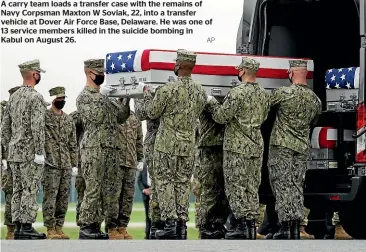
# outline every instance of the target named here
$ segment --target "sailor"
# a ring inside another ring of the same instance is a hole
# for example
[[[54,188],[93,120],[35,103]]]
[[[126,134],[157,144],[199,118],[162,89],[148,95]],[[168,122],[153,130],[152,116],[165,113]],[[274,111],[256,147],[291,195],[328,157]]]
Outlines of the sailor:
[[[188,215],[190,188],[191,188],[190,179],[193,173],[195,156],[195,132],[197,121],[203,109],[207,99],[204,89],[201,85],[192,80],[191,74],[195,64],[197,55],[192,52],[184,50],[178,50],[174,72],[178,77],[176,81],[170,82],[158,88],[154,99],[147,88],[145,92],[144,101],[147,114],[151,119],[160,118],[160,123],[155,142],[153,159],[156,178],[156,186],[159,191],[158,195],[162,220],[165,221],[165,228],[156,232],[157,239],[176,239],[177,235],[177,225],[179,230],[178,238],[182,239],[186,239],[186,222],[189,220]]]
[[[143,144],[143,148],[144,158],[146,162],[148,173],[149,171],[151,185],[150,190],[149,215],[151,221],[151,225],[149,235],[149,239],[156,239],[155,235],[157,230],[164,228],[164,222],[161,221],[161,213],[159,205],[158,196],[158,192],[155,187],[156,182],[155,181],[156,177],[154,171],[153,159],[154,145],[160,122],[160,118],[150,119],[146,113],[146,111],[143,99],[135,99],[134,102],[135,116],[141,121],[146,120],[146,133]]]
[[[307,85],[306,77],[307,75],[307,61],[303,60],[289,60],[289,79],[292,85],[282,87],[274,91],[271,96],[271,106],[277,106],[277,113],[270,139],[270,145],[268,165],[269,175],[273,193],[276,199],[276,209],[280,223],[280,229],[273,237],[273,239],[300,239],[300,223],[304,218],[303,187],[306,169],[306,162],[308,157],[309,147],[309,135],[311,126],[321,112],[321,101],[316,95]]]
[[[13,177],[11,171],[7,162],[3,162],[5,163],[0,165],[2,165],[1,174],[1,187],[4,192],[5,200],[4,223],[7,227],[7,232],[6,239],[9,240],[13,240],[14,238],[14,233],[15,227],[12,221],[11,204],[12,197],[13,191]],[[6,108],[7,101],[2,101],[1,106],[1,112],[0,121]],[[9,96],[10,96],[17,90],[21,87],[19,86],[11,88],[8,92],[9,92]],[[1,157],[1,160],[6,160],[6,158]],[[3,148],[1,154],[3,155]]]
[[[46,72],[41,69],[39,60],[32,60],[18,65],[23,79],[23,86],[18,89],[10,98],[2,122],[2,135],[1,139],[7,159],[12,172],[13,178],[12,219],[15,225],[15,239],[46,239],[45,233],[39,233],[31,226],[36,220],[39,206],[36,201],[36,195],[38,190],[38,186],[43,174],[45,159],[45,114],[47,105],[41,94],[37,92],[34,88],[41,80],[41,73]]]
[[[65,217],[68,209],[69,188],[71,184],[71,178],[72,168],[77,169],[78,157],[76,134],[75,126],[72,118],[63,111],[66,96],[64,87],[58,86],[49,90],[50,97],[54,97],[51,108],[46,111],[45,150],[46,154],[45,167],[42,183],[44,192],[42,209],[43,215],[44,225],[47,229],[47,235],[48,239],[70,239],[62,230],[65,221]]]
[[[118,232],[118,191],[114,187],[119,177],[115,174],[121,170],[119,166],[120,160],[119,153],[122,148],[118,130],[119,124],[124,123],[130,114],[129,101],[122,105],[120,100],[112,100],[100,93],[100,86],[104,81],[104,59],[93,59],[84,61],[84,70],[87,78],[86,85],[77,98],[76,105],[79,112],[84,130],[83,137],[80,144],[81,152],[81,165],[86,185],[84,197],[82,202],[79,220],[80,226],[79,239],[109,239],[121,239],[125,237]],[[102,233],[100,229],[100,224],[105,220],[108,229],[108,235]]]
[[[212,118],[208,104],[207,104],[203,112],[200,116],[200,124],[199,130],[200,134],[198,138],[199,161],[200,165],[196,167],[198,171],[196,172],[201,186],[200,204],[198,209],[197,222],[201,239],[220,239],[225,237],[226,231],[224,224],[225,224],[230,212],[229,204],[225,192],[223,169],[223,144],[225,128],[225,125],[216,123]],[[215,98],[220,100],[220,97]]]
[[[254,59],[243,57],[241,64],[236,68],[239,70],[238,77],[242,84],[232,88],[225,98],[222,105],[214,99],[209,100],[211,108],[213,120],[217,123],[226,125],[223,143],[223,167],[225,183],[225,191],[232,211],[235,218],[234,229],[226,233],[225,239],[256,239],[256,220],[259,216],[259,204],[258,191],[260,183],[262,162],[264,147],[261,131],[261,126],[268,116],[269,108],[269,94],[260,86],[256,80],[256,74],[259,68],[260,63]]]

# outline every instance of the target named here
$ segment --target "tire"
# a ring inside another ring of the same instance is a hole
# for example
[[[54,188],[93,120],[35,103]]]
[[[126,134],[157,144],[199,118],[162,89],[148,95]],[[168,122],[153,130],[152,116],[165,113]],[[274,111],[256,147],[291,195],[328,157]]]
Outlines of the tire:
[[[366,206],[365,202],[354,202],[349,205],[344,211],[339,213],[340,222],[344,229],[349,235],[355,239],[366,239],[366,214],[365,216],[366,210]]]

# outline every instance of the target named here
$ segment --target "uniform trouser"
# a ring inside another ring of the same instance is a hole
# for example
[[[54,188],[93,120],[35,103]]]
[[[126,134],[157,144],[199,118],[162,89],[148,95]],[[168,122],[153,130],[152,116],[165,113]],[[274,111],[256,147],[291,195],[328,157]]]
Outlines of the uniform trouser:
[[[340,223],[339,214],[336,212],[334,212],[332,219],[332,224],[334,225],[338,225],[342,223]]]
[[[161,211],[161,221],[172,220],[176,220],[189,221],[188,213],[189,207],[189,201],[191,185],[190,180],[193,173],[194,165],[194,155],[190,156],[175,156],[157,151],[154,151],[154,163],[156,188],[158,191],[158,198]]]
[[[13,195],[11,204],[12,206],[12,218],[13,222],[18,221],[22,223],[30,224],[36,221],[37,214],[39,207],[36,201],[36,198],[38,189],[38,185],[41,180],[43,175],[44,165],[39,165],[31,161],[29,162],[9,162],[13,176]]]
[[[194,205],[195,209],[195,220],[196,228],[200,227],[199,226],[198,224],[199,222],[199,215],[200,199],[202,191],[201,189],[201,185],[197,177],[196,171],[194,172],[193,187],[192,192],[195,197],[195,201]],[[193,168],[195,169],[195,170],[199,168],[197,167]]]
[[[202,192],[200,196],[200,203],[197,218],[199,227],[212,224],[225,224],[230,212],[229,204],[225,192],[225,187],[223,171],[223,152],[222,147],[218,146],[219,147],[206,147],[200,149],[200,166],[198,172],[198,178],[200,182]]]
[[[271,233],[273,234],[277,232],[279,228],[278,217],[277,213],[275,209],[275,203],[273,202],[269,202],[266,206],[264,217],[263,221],[258,229],[258,233],[264,235]]]
[[[159,205],[158,195],[158,191],[156,189],[156,180],[155,171],[153,163],[153,159],[154,145],[149,144],[144,146],[144,154],[145,160],[147,164],[149,174],[151,182],[150,193],[149,214],[149,216],[152,222],[157,222],[161,221],[161,211]]]
[[[307,155],[299,153],[287,148],[276,146],[270,146],[268,165],[269,173],[269,177],[274,195],[276,199],[276,209],[278,216],[280,222],[289,221],[302,221],[304,217],[304,207],[303,188],[305,177]]]
[[[78,226],[80,226],[80,222],[79,220],[80,214],[80,210],[82,202],[84,197],[85,189],[86,187],[84,178],[80,175],[78,174],[76,178],[75,185],[75,186],[77,193],[77,197],[76,214],[76,222]]]
[[[5,201],[4,221],[4,225],[12,225],[12,216],[11,203],[13,192],[13,178],[12,173],[10,167],[6,170],[2,170],[1,173],[1,180],[2,190],[4,191]]]
[[[122,171],[122,179],[120,185],[119,207],[118,224],[121,227],[127,227],[129,223],[132,210],[135,190],[136,169],[128,167],[123,166],[121,167]]]
[[[148,196],[146,197],[145,198],[143,194],[143,200],[145,211],[145,239],[148,239],[150,232],[151,225],[151,221],[149,217],[149,207],[150,197]]]
[[[85,148],[81,150],[81,163],[83,175],[82,175],[85,180],[85,184],[86,186],[82,203],[81,205],[79,221],[82,228],[94,224],[98,224],[102,223],[104,218],[108,228],[117,227],[118,223],[119,205],[119,195],[120,187],[116,185],[121,182],[121,173],[119,155],[119,150],[112,148]]]
[[[306,208],[304,208],[304,217],[301,223],[301,226],[307,226],[308,222],[308,217],[310,210]]]
[[[243,155],[229,151],[224,151],[223,162],[223,170],[225,182],[225,192],[229,202],[232,211],[236,219],[244,218],[251,219],[258,219],[259,215],[259,200],[258,191],[260,183],[261,175],[262,157],[247,157]]]
[[[66,213],[68,209],[68,202],[69,190],[71,182],[71,169],[60,169],[45,165],[45,168],[42,183],[44,192],[42,209],[43,213],[44,226],[49,228],[53,228],[56,226],[62,226],[64,225]]]

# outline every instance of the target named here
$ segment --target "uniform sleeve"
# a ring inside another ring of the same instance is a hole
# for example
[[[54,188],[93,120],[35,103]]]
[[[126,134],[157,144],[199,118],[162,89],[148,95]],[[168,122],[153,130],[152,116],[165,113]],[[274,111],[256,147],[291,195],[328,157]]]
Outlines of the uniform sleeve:
[[[31,130],[34,143],[35,150],[35,154],[40,155],[45,155],[45,118],[46,109],[43,98],[39,97],[37,97],[33,100],[32,104],[31,117]]]
[[[126,98],[122,98],[124,99],[119,99],[117,102],[116,100],[111,102],[116,112],[117,120],[118,123],[121,124],[125,123],[128,118],[130,115],[130,99]]]
[[[146,112],[144,104],[144,100],[142,99],[135,99],[134,102],[134,108],[136,116],[140,121],[148,120],[149,119]]]
[[[165,109],[167,100],[170,94],[169,95],[169,90],[166,85],[161,87],[157,88],[154,99],[150,93],[145,94],[144,99],[145,106],[146,112],[149,118],[152,119],[156,119],[160,117]]]
[[[8,148],[11,137],[12,132],[11,129],[11,119],[8,107],[6,107],[3,112],[4,113],[2,118],[1,129],[1,151],[2,151],[1,155],[1,159],[7,159],[8,153]]]
[[[137,133],[136,149],[137,155],[137,160],[138,162],[142,162],[144,157],[143,152],[143,138],[142,125],[140,121]]]
[[[270,105],[271,107],[276,106],[281,103],[281,102],[283,98],[282,89],[280,88],[281,89],[277,89],[272,92],[270,99]]]
[[[71,130],[69,138],[69,146],[70,158],[72,167],[78,167],[78,151],[76,133],[76,129],[74,121],[70,118],[70,124],[72,129]]]
[[[228,122],[235,116],[239,106],[240,102],[240,101],[237,97],[234,92],[229,92],[224,101],[222,105],[218,102],[216,100],[212,99],[209,103],[211,107],[212,115],[213,120],[217,123],[220,124],[224,124]]]
[[[89,95],[83,94],[78,97],[76,102],[77,110],[79,111],[79,115],[82,122],[88,125],[90,124],[95,125],[99,125],[103,123],[104,119],[104,108],[99,105],[101,104],[96,103]]]
[[[322,112],[322,105],[320,99],[318,98],[316,105],[316,112],[314,117],[311,123],[312,125],[313,126],[317,124],[320,116]]]

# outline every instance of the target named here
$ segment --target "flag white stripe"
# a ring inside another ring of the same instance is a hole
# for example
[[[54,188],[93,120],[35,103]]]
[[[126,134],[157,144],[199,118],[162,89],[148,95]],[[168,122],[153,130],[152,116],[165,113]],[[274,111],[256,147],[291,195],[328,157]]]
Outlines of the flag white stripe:
[[[139,72],[142,71],[142,65],[141,67],[142,62],[142,58],[143,50],[137,50],[136,54],[135,55],[133,66],[135,72]]]
[[[199,65],[225,66],[238,66],[241,62],[242,56],[238,55],[220,55],[202,54],[198,54],[197,57],[196,64]],[[262,57],[248,56],[255,59],[259,61],[261,68],[276,69],[286,70],[289,69],[289,59],[277,58]],[[177,56],[176,52],[152,51],[150,53],[150,62],[174,63],[174,60]],[[313,72],[314,65],[312,60],[308,60],[308,70]]]
[[[319,138],[320,132],[322,128],[323,127],[315,127],[312,133],[311,140],[311,144],[312,148],[316,148],[316,149],[320,148],[319,142]]]
[[[333,140],[337,140],[337,129],[328,129],[327,132],[327,140],[329,141]]]
[[[357,67],[355,71],[354,84],[354,88],[357,89],[359,88],[359,84],[360,72],[360,67]]]

